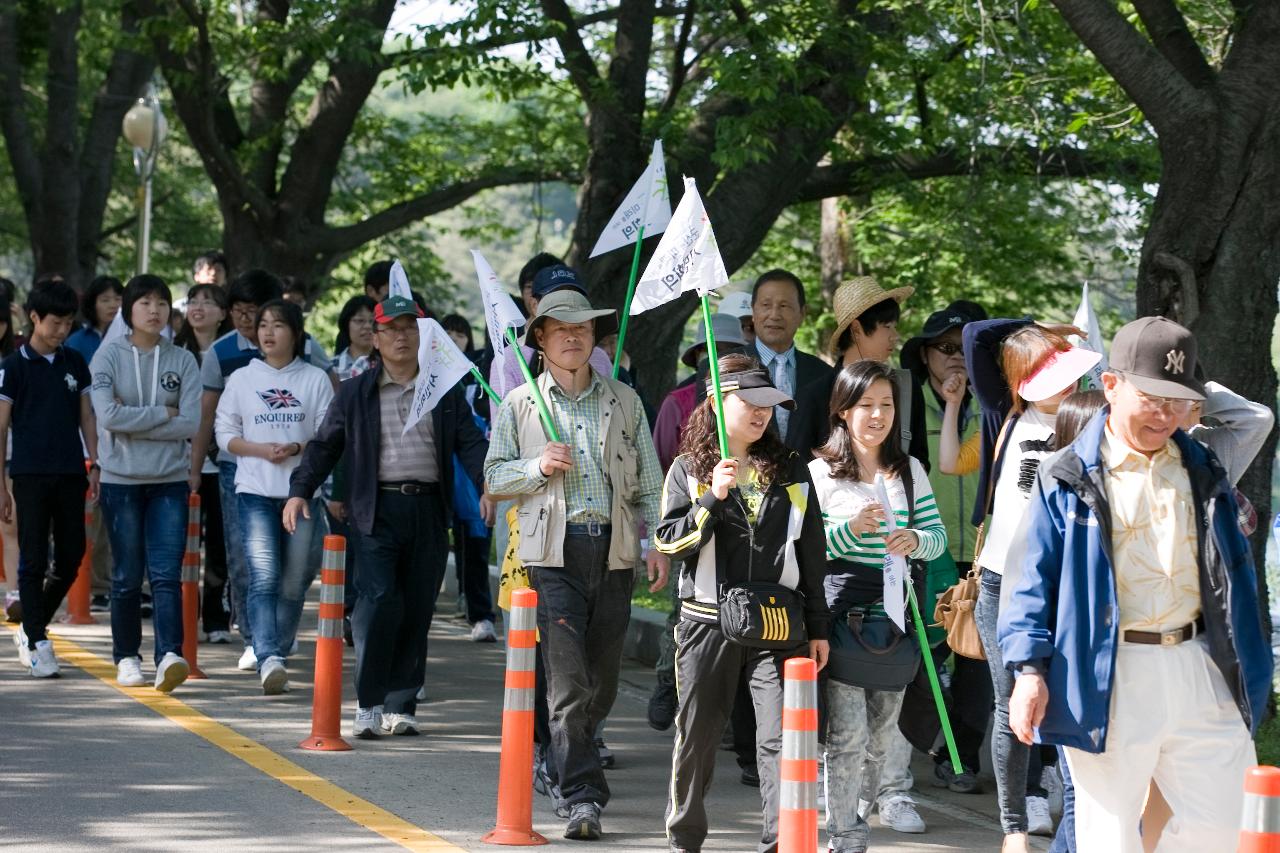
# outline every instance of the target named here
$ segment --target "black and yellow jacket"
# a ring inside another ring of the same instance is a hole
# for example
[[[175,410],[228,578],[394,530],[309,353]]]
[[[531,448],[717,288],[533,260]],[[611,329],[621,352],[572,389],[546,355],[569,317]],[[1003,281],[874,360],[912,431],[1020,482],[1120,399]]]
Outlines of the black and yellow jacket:
[[[724,502],[716,498],[707,484],[697,482],[689,472],[685,454],[677,457],[667,474],[662,497],[663,518],[656,531],[656,548],[681,564],[678,589],[684,619],[717,625],[720,586],[749,580],[778,583],[803,594],[806,627],[809,639],[828,639],[831,619],[822,584],[827,570],[822,515],[806,466],[794,452],[785,467],[785,476],[763,488],[763,496],[754,513],[754,523],[748,521],[748,509],[738,488],[733,488]]]

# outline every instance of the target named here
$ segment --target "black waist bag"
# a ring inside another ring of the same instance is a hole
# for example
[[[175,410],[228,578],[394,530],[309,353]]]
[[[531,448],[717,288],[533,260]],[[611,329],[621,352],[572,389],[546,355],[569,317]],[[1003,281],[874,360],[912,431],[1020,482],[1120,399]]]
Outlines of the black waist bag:
[[[827,670],[829,677],[848,685],[870,690],[895,692],[903,690],[914,678],[921,661],[920,649],[914,637],[902,633],[888,617],[866,618],[860,612],[852,611],[843,618],[834,620]]]
[[[776,583],[747,581],[722,588],[719,605],[719,621],[722,632],[729,641],[748,647],[779,650],[791,649],[807,641],[802,594],[794,590]]]

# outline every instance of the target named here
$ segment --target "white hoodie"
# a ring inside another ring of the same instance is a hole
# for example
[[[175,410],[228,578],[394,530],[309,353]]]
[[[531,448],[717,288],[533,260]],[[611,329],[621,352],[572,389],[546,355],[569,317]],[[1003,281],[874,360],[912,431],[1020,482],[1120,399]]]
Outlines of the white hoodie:
[[[230,376],[217,408],[215,423],[216,442],[221,450],[229,452],[229,442],[236,437],[255,443],[305,444],[315,436],[334,395],[329,376],[322,370],[296,358],[282,369],[273,368],[264,360],[256,359]],[[237,492],[282,499],[289,495],[289,477],[300,461],[300,453],[277,464],[256,456],[239,456],[235,482]]]

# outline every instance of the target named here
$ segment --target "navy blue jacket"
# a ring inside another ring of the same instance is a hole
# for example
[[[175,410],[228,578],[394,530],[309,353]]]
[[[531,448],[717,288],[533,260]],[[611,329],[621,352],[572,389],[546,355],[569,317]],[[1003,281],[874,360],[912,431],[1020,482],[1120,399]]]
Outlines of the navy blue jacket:
[[[973,395],[978,401],[981,411],[981,462],[977,493],[972,516],[972,525],[977,526],[983,523],[989,511],[989,497],[998,473],[997,461],[993,457],[1000,430],[1012,409],[1013,393],[1006,381],[1001,367],[1000,348],[1006,336],[1034,322],[1029,316],[1021,319],[995,319],[967,323],[962,330],[962,341],[966,367]]]
[[[315,437],[307,444],[301,461],[290,479],[290,497],[311,498],[341,458],[346,472],[348,511],[357,529],[366,535],[372,535],[376,510],[380,429],[380,410],[377,381],[383,369],[380,364],[341,384]],[[477,494],[483,493],[483,465],[489,444],[476,424],[462,389],[459,384],[449,391],[431,413],[446,525],[450,523],[453,503],[453,469],[455,453],[476,486]],[[389,475],[383,479],[395,481],[396,477]]]
[[[1119,620],[1111,540],[1111,516],[1100,458],[1107,411],[1096,416],[1071,445],[1043,461],[1030,502],[1026,551],[1019,563],[1021,574],[999,616],[998,635],[1003,660],[1010,669],[1027,662],[1044,667],[1049,694],[1048,707],[1037,734],[1040,741],[1097,753],[1105,751],[1117,648]],[[1272,651],[1261,625],[1255,571],[1249,545],[1238,524],[1232,487],[1219,462],[1207,448],[1178,430],[1173,437],[1188,472],[1196,518],[1201,604],[1210,656],[1222,674],[1246,726],[1255,730],[1266,708],[1273,671]]]

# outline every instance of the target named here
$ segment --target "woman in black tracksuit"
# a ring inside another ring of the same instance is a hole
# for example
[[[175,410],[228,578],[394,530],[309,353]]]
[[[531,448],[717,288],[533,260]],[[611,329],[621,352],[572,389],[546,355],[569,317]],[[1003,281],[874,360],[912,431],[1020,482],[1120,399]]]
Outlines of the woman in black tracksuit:
[[[711,394],[694,412],[681,438],[681,452],[668,473],[663,496],[663,519],[656,532],[657,549],[682,563],[679,582],[682,615],[676,627],[676,676],[678,697],[672,783],[666,825],[672,851],[700,851],[708,829],[703,799],[711,781],[716,750],[741,677],[748,679],[757,720],[756,745],[763,814],[760,853],[776,851],[783,695],[782,670],[786,658],[808,655],[824,666],[831,619],[822,589],[826,568],[822,517],[804,462],[767,429],[776,405],[794,406],[792,399],[778,391],[754,359],[737,354],[719,359],[730,459],[720,459]],[[776,583],[801,592],[808,641],[782,651],[750,647],[727,640],[718,623],[719,592],[724,585],[749,580]]]

